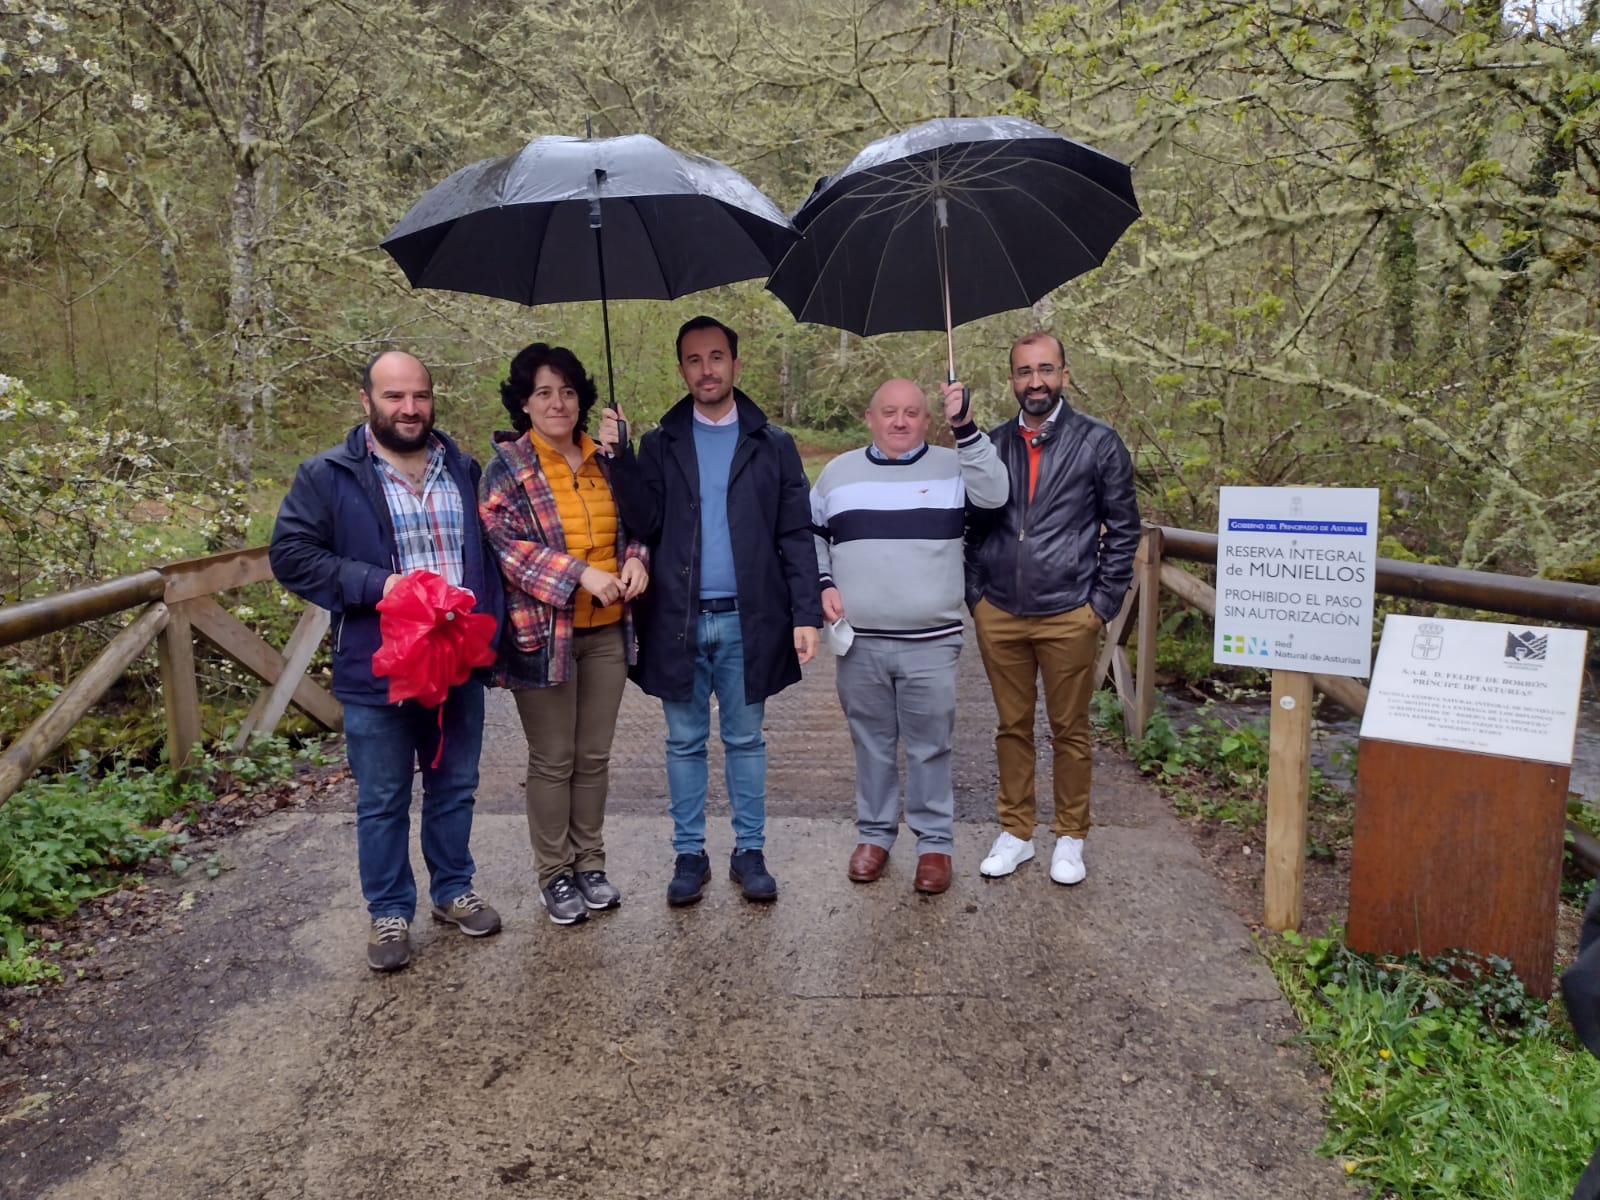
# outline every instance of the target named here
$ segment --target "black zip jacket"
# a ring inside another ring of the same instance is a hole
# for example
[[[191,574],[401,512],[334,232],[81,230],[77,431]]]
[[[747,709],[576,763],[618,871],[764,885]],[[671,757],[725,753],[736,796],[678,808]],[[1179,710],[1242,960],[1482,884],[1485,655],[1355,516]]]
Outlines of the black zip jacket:
[[[1015,416],[988,434],[1010,475],[1010,497],[1002,509],[969,509],[967,537],[967,600],[970,608],[982,597],[1009,614],[1025,617],[1056,615],[1089,604],[1104,623],[1116,617],[1131,582],[1133,563],[1140,537],[1140,519],[1134,489],[1131,459],[1121,439],[1107,423],[1076,411],[1064,402],[1041,449],[1038,480],[1031,503],[1028,497],[1029,469],[1027,440]]]

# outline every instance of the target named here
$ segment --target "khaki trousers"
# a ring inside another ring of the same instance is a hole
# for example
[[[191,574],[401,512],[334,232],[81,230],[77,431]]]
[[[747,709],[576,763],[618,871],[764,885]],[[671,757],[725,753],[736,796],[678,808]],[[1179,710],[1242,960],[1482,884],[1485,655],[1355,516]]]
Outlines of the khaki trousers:
[[[567,682],[539,688],[512,689],[528,745],[526,811],[540,888],[562,874],[604,869],[603,821],[608,785],[609,758],[620,702],[628,674],[621,622],[575,634],[572,676]]]
[[[973,610],[978,644],[992,690],[998,717],[995,746],[999,778],[998,813],[1003,831],[1026,841],[1033,837],[1036,815],[1034,724],[1038,676],[1043,674],[1046,706],[1052,734],[1053,831],[1059,836],[1085,837],[1090,825],[1091,744],[1088,714],[1092,672],[1102,628],[1101,620],[1087,604],[1069,612],[1043,617],[1016,617],[983,600]]]

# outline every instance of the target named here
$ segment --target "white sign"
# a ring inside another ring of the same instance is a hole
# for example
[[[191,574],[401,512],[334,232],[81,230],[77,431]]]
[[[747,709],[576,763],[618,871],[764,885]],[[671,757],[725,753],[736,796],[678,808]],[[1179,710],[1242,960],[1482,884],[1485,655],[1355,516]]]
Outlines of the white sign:
[[[1224,487],[1220,488],[1214,662],[1224,664],[1360,677],[1369,675],[1377,547],[1378,489]]]
[[[1571,764],[1588,634],[1578,630],[1392,615],[1386,619],[1360,736],[1404,743],[1458,749],[1558,764]]]

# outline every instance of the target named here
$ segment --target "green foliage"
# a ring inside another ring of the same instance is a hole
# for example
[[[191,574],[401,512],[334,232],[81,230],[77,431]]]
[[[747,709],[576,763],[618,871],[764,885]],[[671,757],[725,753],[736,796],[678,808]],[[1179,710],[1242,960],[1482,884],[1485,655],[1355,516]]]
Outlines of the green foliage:
[[[1564,832],[1562,873],[1560,887],[1562,898],[1568,902],[1581,907],[1586,901],[1596,880],[1587,868],[1575,861],[1573,853],[1575,839],[1572,831],[1568,828]],[[1567,820],[1592,835],[1600,836],[1600,812],[1579,794],[1569,794],[1566,810]]]
[[[1137,766],[1165,791],[1179,814],[1232,825],[1247,832],[1259,828],[1265,820],[1265,793],[1269,759],[1269,729],[1263,719],[1227,720],[1207,705],[1188,724],[1179,724],[1160,706],[1152,713],[1142,738],[1125,740],[1125,748]],[[1113,690],[1101,689],[1091,700],[1091,724],[1108,732],[1122,734],[1121,704]],[[1344,792],[1313,766],[1311,773],[1311,800],[1325,815],[1337,817],[1339,809],[1348,803]],[[1307,854],[1329,856],[1331,847],[1309,841]]]
[[[0,374],[0,595],[12,600],[44,594],[201,552],[220,530],[222,509],[234,500],[232,492],[208,486],[202,475],[183,465],[195,448],[130,427],[111,414],[91,415],[66,403],[37,398],[21,379]]]
[[[1329,1074],[1328,1111],[1330,1133],[1321,1150],[1344,1161],[1346,1171],[1382,1195],[1405,1200],[1488,1200],[1567,1195],[1600,1126],[1600,1070],[1564,1028],[1552,1024],[1550,1005],[1530,996],[1504,960],[1453,953],[1433,959],[1377,959],[1353,953],[1337,938],[1305,938],[1291,932],[1273,949],[1271,965],[1303,1026],[1304,1038]]]
[[[86,757],[75,770],[51,776],[34,776],[0,810],[0,936],[6,947],[0,962],[0,984],[26,983],[57,977],[52,965],[38,959],[38,940],[29,933],[29,924],[68,917],[81,902],[116,887],[129,872],[152,859],[171,854],[188,840],[186,833],[155,827],[173,813],[208,802],[221,782],[248,791],[289,776],[298,757],[282,739],[258,738],[245,753],[206,756],[179,776],[122,762],[96,775]]]
[[[1593,6],[1533,25],[1450,0],[1425,20],[1407,9],[1318,0],[1303,5],[1154,3],[773,5],[742,0],[578,0],[562,5],[452,5],[371,0],[357,7],[68,0],[53,8],[0,0],[0,265],[0,356],[52,403],[209,452],[159,452],[149,476],[166,487],[187,471],[217,482],[259,477],[253,521],[230,504],[218,510],[224,537],[257,536],[295,461],[356,419],[355,369],[377,346],[404,343],[436,367],[443,425],[481,455],[498,416],[494,385],[514,349],[537,336],[571,345],[601,378],[600,325],[592,303],[523,307],[406,286],[374,244],[422,191],[457,167],[542,133],[643,132],[735,164],[788,209],[871,138],[935,114],[1021,113],[1132,162],[1144,214],[1106,264],[1036,306],[956,329],[955,358],[985,422],[1011,412],[1004,347],[1024,325],[1041,322],[1066,338],[1074,371],[1073,403],[1121,428],[1133,445],[1150,516],[1208,528],[1219,484],[1385,484],[1386,535],[1418,557],[1525,570],[1589,562],[1600,550],[1595,343],[1596,68]],[[682,391],[668,350],[677,321],[709,309],[744,332],[745,386],[784,424],[828,431],[852,426],[873,384],[889,374],[938,377],[944,340],[915,332],[864,340],[798,324],[754,281],[701,297],[613,305],[617,395],[642,430]],[[204,520],[181,507],[152,513],[128,545]]]

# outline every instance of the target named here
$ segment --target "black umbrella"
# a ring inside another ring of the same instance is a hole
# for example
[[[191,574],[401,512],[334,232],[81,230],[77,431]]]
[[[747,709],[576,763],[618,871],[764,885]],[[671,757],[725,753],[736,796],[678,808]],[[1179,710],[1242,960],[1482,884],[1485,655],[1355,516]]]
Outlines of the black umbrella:
[[[871,143],[842,171],[820,182],[792,218],[801,234],[767,284],[800,320],[843,328],[862,335],[905,330],[945,330],[954,380],[952,326],[1031,304],[1065,281],[1098,266],[1125,229],[1140,215],[1127,164],[1029,121],[1013,117],[935,119]]]
[[[777,206],[736,170],[712,159],[675,151],[645,134],[600,139],[548,136],[536,139],[515,154],[467,165],[423,194],[381,243],[415,287],[446,289],[510,299],[527,305],[597,299],[602,302],[609,387],[612,374],[608,298],[670,299],[718,285],[768,275],[797,235]]]

